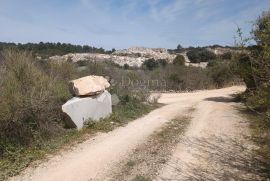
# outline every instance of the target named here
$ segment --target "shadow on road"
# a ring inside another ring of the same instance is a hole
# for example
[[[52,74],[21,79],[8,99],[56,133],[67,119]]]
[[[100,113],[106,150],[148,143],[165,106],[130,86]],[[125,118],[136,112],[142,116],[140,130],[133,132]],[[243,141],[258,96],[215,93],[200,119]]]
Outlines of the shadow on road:
[[[213,97],[205,98],[204,100],[208,101],[219,102],[227,103],[231,102],[235,102],[235,98],[233,97],[228,97],[221,96],[217,97]]]

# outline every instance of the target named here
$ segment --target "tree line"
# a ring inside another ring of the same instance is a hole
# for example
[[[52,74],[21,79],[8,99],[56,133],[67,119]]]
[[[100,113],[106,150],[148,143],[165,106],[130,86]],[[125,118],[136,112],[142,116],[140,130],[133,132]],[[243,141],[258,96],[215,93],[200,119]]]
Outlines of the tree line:
[[[73,45],[69,43],[59,43],[61,42],[56,43],[52,43],[48,42],[44,43],[45,42],[35,43],[24,43],[26,44],[18,43],[12,43],[0,42],[0,51],[1,51],[5,49],[15,49],[13,48],[23,51],[30,51],[37,56],[46,57],[57,55],[62,55],[70,53],[111,53],[114,51],[107,51],[103,48],[99,48],[87,45]]]

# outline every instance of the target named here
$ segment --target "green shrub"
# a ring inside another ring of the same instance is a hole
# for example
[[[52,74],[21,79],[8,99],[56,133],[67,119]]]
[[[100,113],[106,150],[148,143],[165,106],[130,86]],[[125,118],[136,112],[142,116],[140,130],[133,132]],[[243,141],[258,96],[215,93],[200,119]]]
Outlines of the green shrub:
[[[86,66],[88,64],[87,60],[80,60],[75,63],[79,66]],[[71,59],[69,56],[68,59],[70,58]],[[71,62],[69,61],[67,61],[67,62]],[[71,61],[72,62],[72,59]]]
[[[227,52],[223,54],[222,53],[221,58],[224,60],[230,60],[232,57],[232,53],[231,52]]]
[[[233,82],[234,78],[234,76],[231,70],[230,69],[230,64],[226,62],[224,62],[220,60],[215,60],[210,62],[209,61],[207,72],[208,70],[208,73],[212,79],[214,83],[215,85],[216,83],[216,87],[222,87],[231,82]]]
[[[159,67],[159,66],[158,62],[154,59],[152,58],[153,59],[149,59],[143,62],[142,66],[151,71],[158,67]]]
[[[166,67],[168,63],[167,60],[163,59],[158,59],[157,61],[161,67],[164,67],[162,68]]]
[[[61,107],[62,103],[69,98],[70,95],[65,83],[56,80],[37,68],[30,53],[17,51],[18,50],[10,50],[3,53],[4,58],[4,62],[3,66],[5,70],[1,78],[0,111],[0,142],[2,143],[27,145],[36,140],[41,140],[52,136],[58,133],[61,128],[61,118],[62,114]]]
[[[263,86],[259,86],[255,91],[252,91],[246,92],[246,102],[249,107],[257,111],[264,112],[265,112],[270,109],[270,95],[269,91],[270,91],[269,87],[265,86],[261,85]]]
[[[129,65],[128,64],[124,64],[123,68],[124,66],[124,69],[129,69]]]
[[[216,55],[212,52],[208,50],[201,48],[195,48],[197,49],[193,49],[187,52],[187,55],[190,61],[193,63],[208,62],[208,61],[216,59]]]
[[[256,85],[255,80],[253,74],[252,68],[251,66],[252,62],[251,58],[248,54],[242,53],[243,54],[239,54],[237,58],[237,65],[238,73],[244,81],[247,87],[247,90],[250,91],[255,89]]]
[[[173,64],[176,65],[182,66],[185,65],[185,60],[184,56],[180,55],[177,55],[173,61]]]

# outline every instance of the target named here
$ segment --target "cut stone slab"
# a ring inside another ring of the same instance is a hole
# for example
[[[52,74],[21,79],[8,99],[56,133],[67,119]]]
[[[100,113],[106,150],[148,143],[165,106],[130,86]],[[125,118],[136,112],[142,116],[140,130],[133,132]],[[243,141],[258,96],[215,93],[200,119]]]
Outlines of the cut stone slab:
[[[111,94],[107,91],[105,90],[104,92],[96,96],[80,98],[81,97],[75,97],[66,102],[62,107],[63,112],[64,112],[70,117],[72,122],[67,124],[71,127],[76,127],[77,129],[81,129],[84,125],[84,123],[90,120],[94,121],[98,121],[99,119],[104,118],[108,116],[112,113],[112,109]]]
[[[91,75],[93,76],[88,76],[73,80],[69,82],[69,87],[71,94],[73,94],[75,96],[90,96],[99,94],[105,90],[106,88],[110,87],[110,84],[107,79],[106,79],[102,76],[97,76]]]

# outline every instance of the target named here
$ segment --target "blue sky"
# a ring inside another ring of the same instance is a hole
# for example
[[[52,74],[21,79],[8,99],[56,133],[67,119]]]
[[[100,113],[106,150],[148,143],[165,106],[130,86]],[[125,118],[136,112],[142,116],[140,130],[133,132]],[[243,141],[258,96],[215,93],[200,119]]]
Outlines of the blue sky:
[[[180,44],[184,46],[201,46],[214,44],[229,45],[233,45],[234,41],[234,37],[237,26],[241,27],[247,36],[252,27],[252,22],[260,15],[262,11],[270,9],[270,0],[0,0],[0,41],[25,43],[28,42],[61,42],[77,44],[87,44],[108,49],[115,48],[127,48],[133,46],[158,47],[173,48]]]

